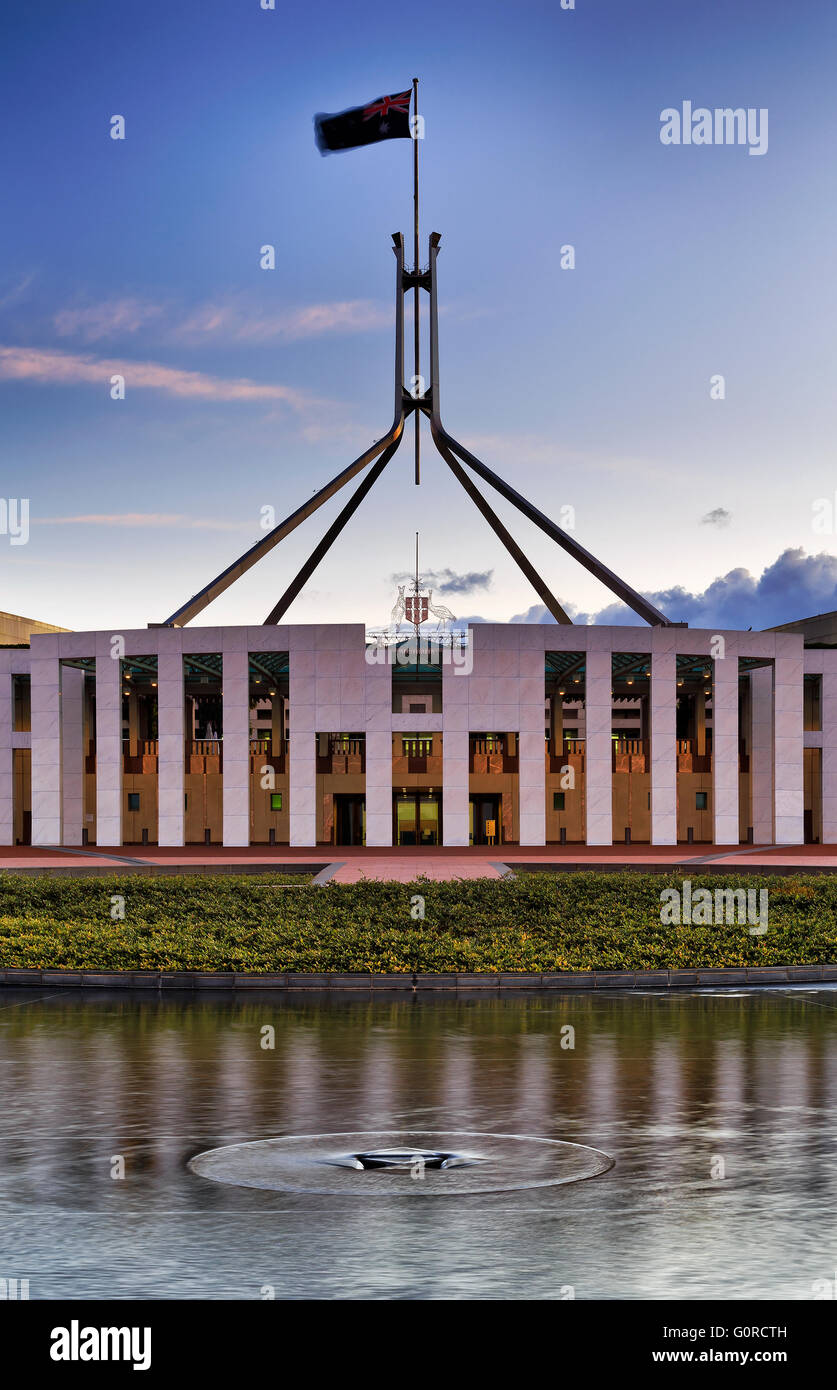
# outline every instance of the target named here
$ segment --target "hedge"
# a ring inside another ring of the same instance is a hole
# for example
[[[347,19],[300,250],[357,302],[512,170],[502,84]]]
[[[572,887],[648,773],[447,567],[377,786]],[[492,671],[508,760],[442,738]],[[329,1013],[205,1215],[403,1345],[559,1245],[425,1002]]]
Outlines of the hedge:
[[[746,925],[694,926],[662,925],[660,918],[661,891],[682,885],[683,877],[628,873],[528,874],[515,879],[401,883],[372,881],[319,887],[282,875],[72,878],[28,877],[0,873],[0,968],[139,969],[262,972],[429,972],[566,971],[825,963],[837,961],[837,880],[832,875],[773,877],[753,875],[695,876],[692,887],[768,890],[768,931],[753,936]]]

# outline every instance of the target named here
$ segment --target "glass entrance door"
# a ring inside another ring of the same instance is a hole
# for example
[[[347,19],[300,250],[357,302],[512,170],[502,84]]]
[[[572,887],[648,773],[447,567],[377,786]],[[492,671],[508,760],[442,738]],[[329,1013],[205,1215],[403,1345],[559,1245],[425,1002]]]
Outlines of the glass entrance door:
[[[334,843],[338,845],[360,845],[365,844],[366,817],[365,812],[365,797],[339,794],[334,796]]]
[[[441,800],[439,794],[413,790],[394,795],[394,843],[400,846],[437,845],[441,843]]]
[[[469,839],[471,844],[481,845],[490,844],[499,844],[502,839],[502,799],[499,795],[471,796],[469,808],[470,830]]]

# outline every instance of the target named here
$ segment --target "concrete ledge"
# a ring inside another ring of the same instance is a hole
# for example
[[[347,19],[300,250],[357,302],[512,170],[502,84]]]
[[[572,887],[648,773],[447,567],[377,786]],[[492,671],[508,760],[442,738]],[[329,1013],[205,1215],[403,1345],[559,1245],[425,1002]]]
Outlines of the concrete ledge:
[[[413,974],[409,972],[378,974],[278,972],[261,974],[187,971],[102,971],[46,969],[0,969],[0,986],[38,987],[80,989],[144,989],[186,992],[209,991],[265,990],[381,992],[458,991],[500,993],[511,991],[579,991],[702,988],[837,982],[837,963],[809,965],[661,970],[536,973],[525,972]]]
[[[718,855],[716,859],[675,860],[667,861],[644,861],[640,858],[621,861],[614,859],[595,861],[554,860],[539,862],[533,860],[519,861],[510,856],[503,864],[512,876],[538,873],[555,875],[580,873],[676,875],[687,878],[699,875],[716,876],[776,876],[791,877],[808,874],[834,874],[834,864],[807,864],[802,860],[792,863],[748,862],[744,857],[746,850],[742,849],[742,853],[731,862],[735,853],[732,849],[727,856]]]
[[[321,861],[309,863],[304,861],[278,862],[262,861],[226,863],[222,861],[203,863],[128,863],[116,860],[110,864],[87,864],[74,862],[68,865],[53,864],[38,866],[4,864],[0,858],[0,872],[24,877],[49,878],[86,878],[136,876],[183,877],[198,876],[264,875],[269,874],[296,875],[311,875],[313,879],[340,867],[339,863],[334,865]],[[282,887],[301,887],[305,885],[272,885],[278,889]]]

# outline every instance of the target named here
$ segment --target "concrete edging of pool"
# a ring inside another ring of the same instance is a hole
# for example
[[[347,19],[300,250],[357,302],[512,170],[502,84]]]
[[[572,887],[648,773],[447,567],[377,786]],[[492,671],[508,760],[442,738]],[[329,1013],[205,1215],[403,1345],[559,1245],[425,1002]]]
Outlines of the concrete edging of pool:
[[[680,989],[837,983],[837,963],[806,965],[583,972],[413,973],[368,974],[283,972],[256,974],[233,972],[60,970],[56,969],[0,969],[0,986],[28,986],[81,989],[142,989],[187,991],[267,989],[271,990],[400,991],[460,991],[501,992],[525,989],[539,991],[638,989]]]

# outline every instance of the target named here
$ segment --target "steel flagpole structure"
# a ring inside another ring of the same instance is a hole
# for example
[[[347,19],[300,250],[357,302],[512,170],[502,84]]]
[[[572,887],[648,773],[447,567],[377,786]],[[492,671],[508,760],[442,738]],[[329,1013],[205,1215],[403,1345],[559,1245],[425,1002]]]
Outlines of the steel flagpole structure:
[[[390,429],[330,481],[180,607],[164,622],[149,626],[184,626],[353,479],[364,472],[365,476],[264,621],[267,625],[278,623],[357,510],[401,444],[407,415],[415,414],[415,484],[420,484],[420,415],[428,416],[433,443],[447,466],[559,624],[570,624],[570,617],[489,504],[471,475],[476,474],[651,626],[687,626],[672,621],[462,445],[442,424],[440,402],[437,259],[441,235],[435,232],[429,237],[429,267],[421,272],[419,230],[418,77],[412,80],[412,117],[414,204],[414,265],[409,271],[405,266],[404,236],[395,232],[392,238],[396,261],[394,412]],[[411,391],[405,385],[404,340],[404,303],[410,288],[414,296],[414,375]],[[420,390],[420,290],[429,295],[429,380],[425,390]],[[418,536],[416,532],[415,611],[419,611]]]
[[[418,78],[414,78],[412,82],[413,92],[413,117],[411,130],[413,147],[414,219],[414,271],[416,278],[414,286],[414,374],[413,389],[418,392],[420,373],[420,289],[418,280],[419,272],[420,243],[419,222],[419,151]],[[420,485],[420,412],[415,410],[415,485]]]

